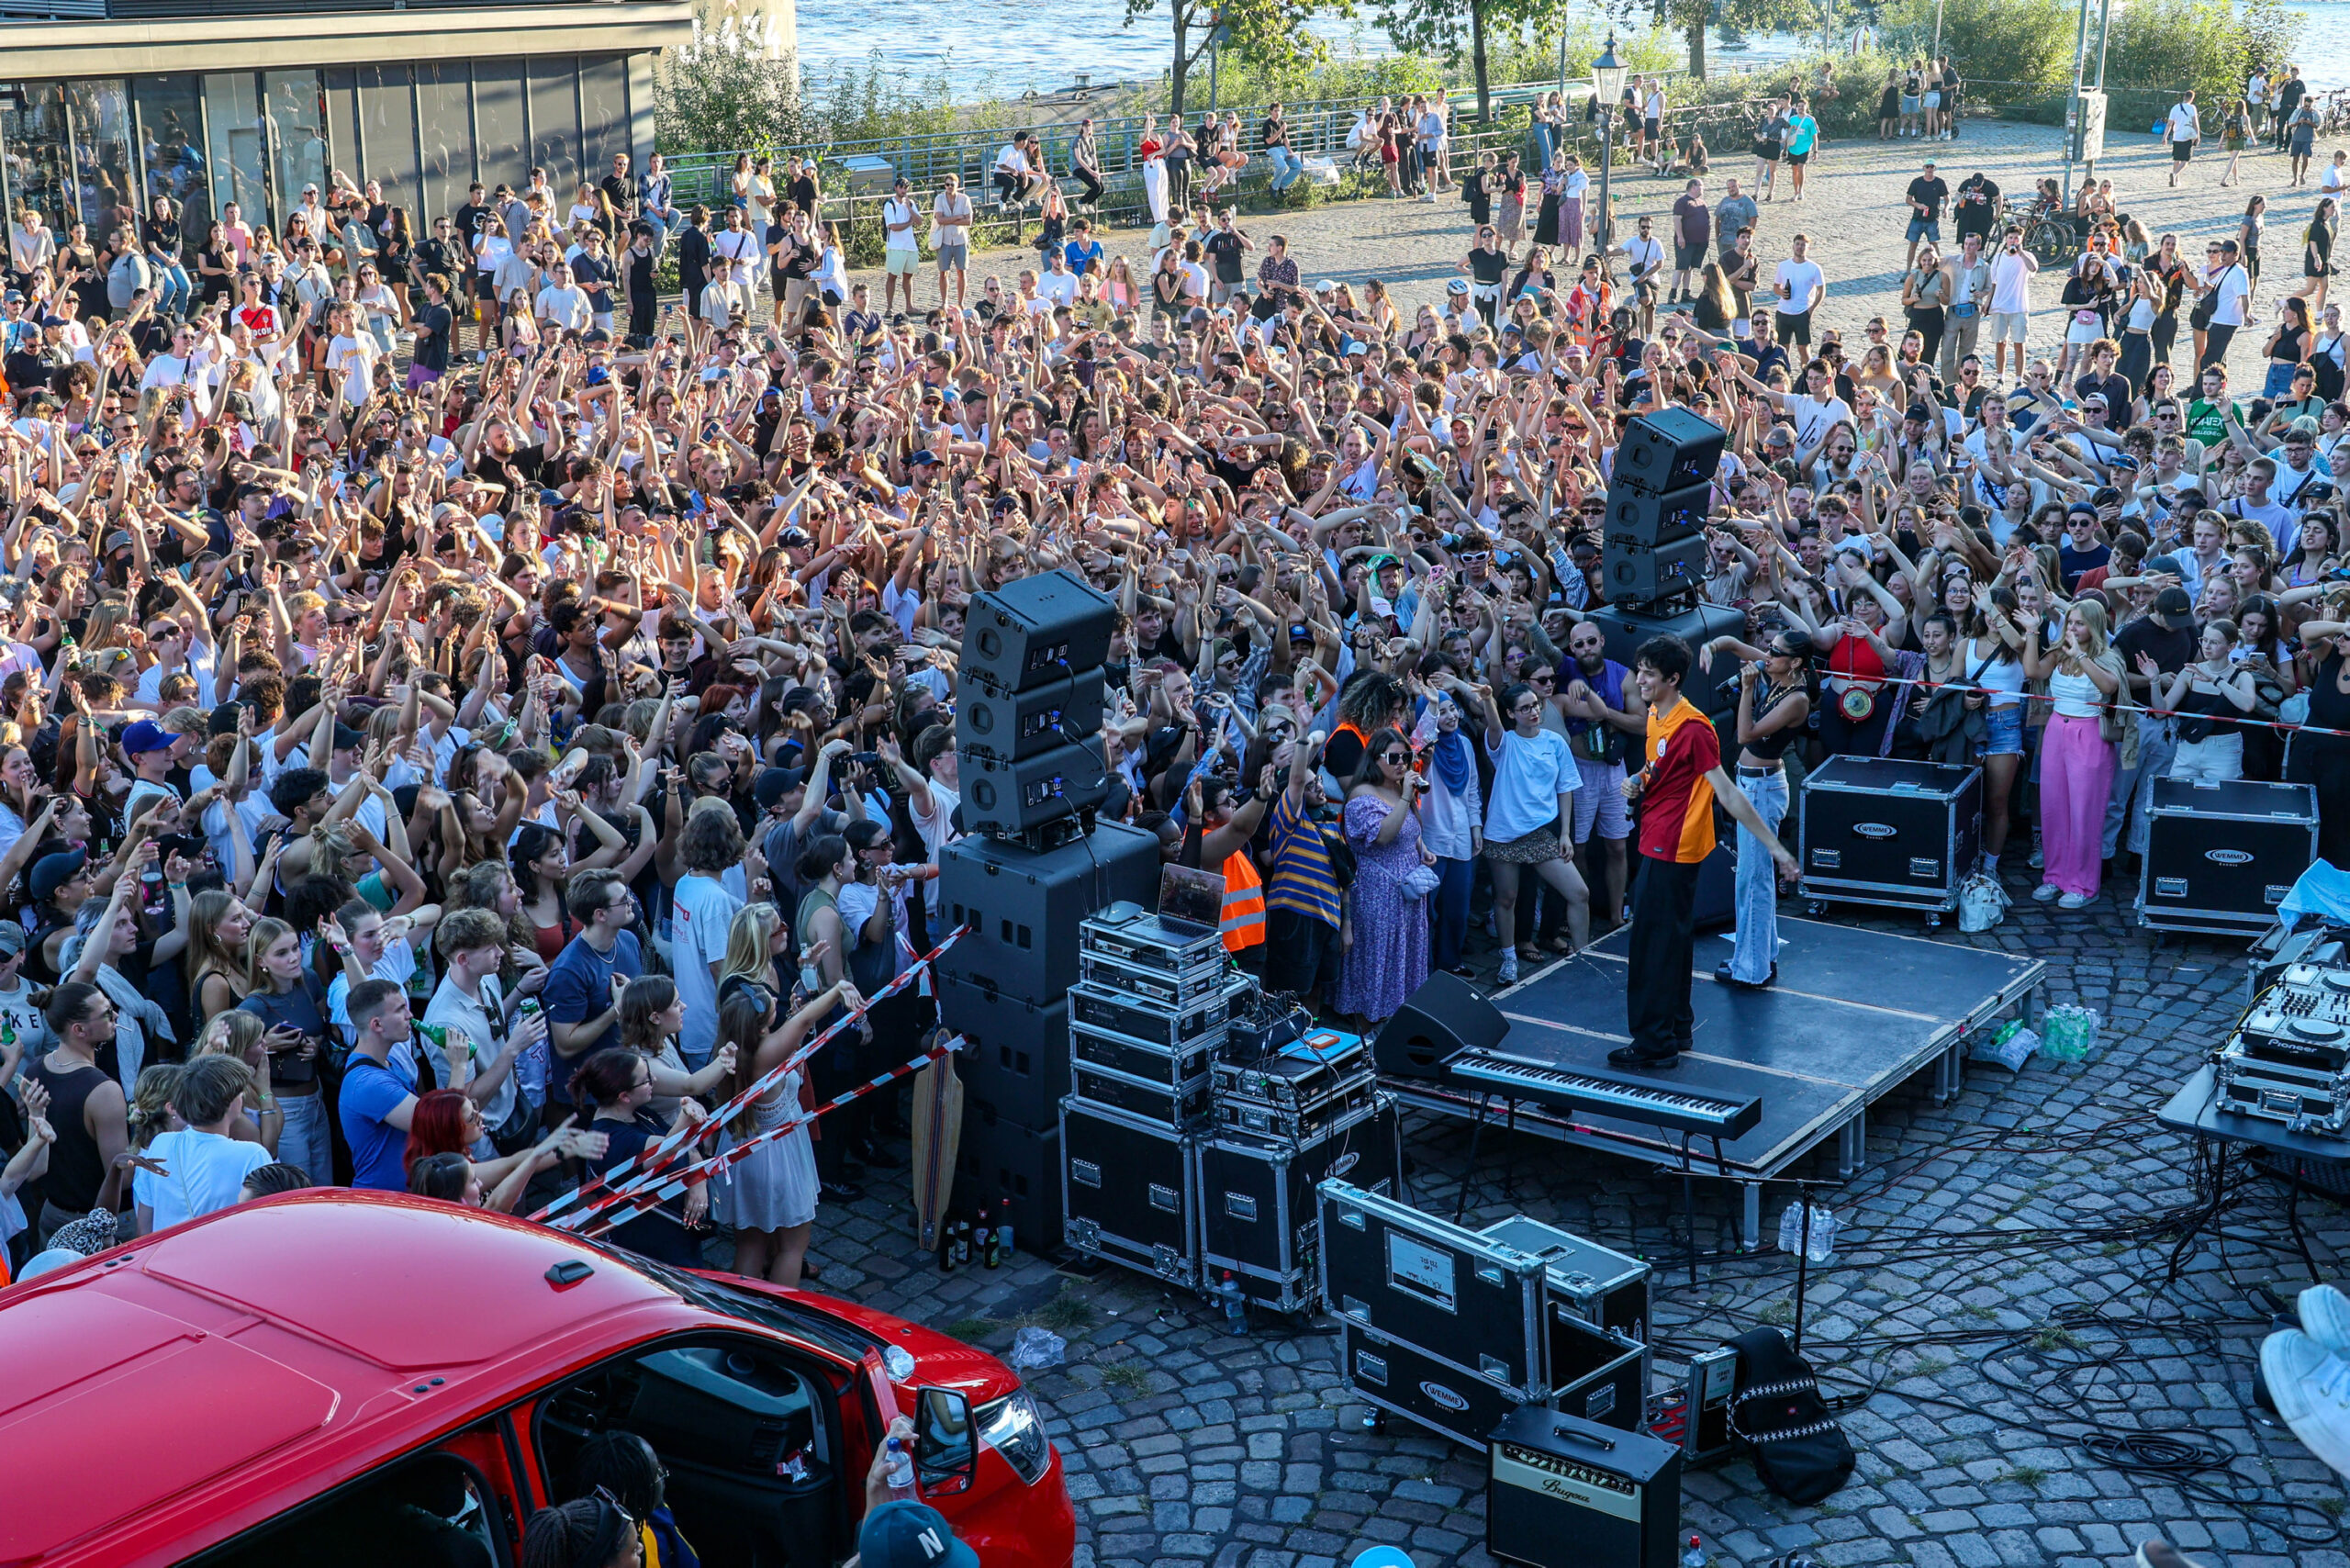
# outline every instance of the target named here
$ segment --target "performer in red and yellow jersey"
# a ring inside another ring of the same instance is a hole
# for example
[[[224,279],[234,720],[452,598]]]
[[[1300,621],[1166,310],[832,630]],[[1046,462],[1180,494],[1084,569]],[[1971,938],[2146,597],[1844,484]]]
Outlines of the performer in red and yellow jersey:
[[[1699,864],[1714,848],[1713,808],[1717,801],[1762,843],[1786,875],[1796,875],[1797,864],[1722,770],[1718,738],[1709,720],[1681,695],[1694,655],[1685,640],[1662,634],[1642,644],[1636,654],[1635,691],[1649,709],[1642,767],[1624,786],[1627,795],[1641,803],[1637,846],[1643,859],[1632,895],[1628,976],[1628,1015],[1632,1044],[1611,1052],[1608,1060],[1618,1067],[1671,1068],[1689,1046],[1694,1019],[1691,999],[1695,893]]]

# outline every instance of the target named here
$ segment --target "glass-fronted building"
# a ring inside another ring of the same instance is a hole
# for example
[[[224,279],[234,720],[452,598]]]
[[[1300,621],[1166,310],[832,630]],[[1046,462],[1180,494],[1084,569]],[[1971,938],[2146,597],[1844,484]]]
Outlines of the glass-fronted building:
[[[297,15],[275,0],[0,0],[0,195],[12,217],[30,205],[61,232],[77,219],[103,237],[165,194],[185,206],[185,226],[198,238],[225,204],[235,201],[248,222],[280,223],[308,185],[328,190],[330,171],[381,183],[386,198],[426,224],[462,203],[472,180],[522,185],[532,166],[543,167],[559,196],[608,172],[612,152],[629,151],[640,171],[654,144],[652,52],[690,36],[692,11],[686,0],[611,0],[582,6],[322,1]]]

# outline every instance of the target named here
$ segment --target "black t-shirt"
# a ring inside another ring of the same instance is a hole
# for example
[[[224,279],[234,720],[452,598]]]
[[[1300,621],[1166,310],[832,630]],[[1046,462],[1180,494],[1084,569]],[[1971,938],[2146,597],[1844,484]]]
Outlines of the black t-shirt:
[[[2288,78],[2279,88],[2278,101],[2281,114],[2289,115],[2306,95],[2308,90],[2307,84],[2299,78]]]
[[[1218,282],[1227,284],[1238,283],[1243,279],[1242,260],[1243,253],[1241,237],[1235,231],[1220,230],[1209,234],[1203,243],[1203,249],[1213,263],[1214,274]]]
[[[449,361],[449,335],[453,318],[447,305],[426,303],[420,307],[415,317],[417,331],[413,352],[414,363],[420,368],[445,374]]]
[[[628,265],[627,279],[632,297],[649,299],[655,292],[655,270],[658,259],[657,253],[651,251],[639,252],[632,247],[624,256]]]
[[[1997,184],[1979,174],[1971,176],[1959,186],[1953,214],[1960,234],[1971,232],[1987,234],[1999,210],[2001,193]]]
[[[628,215],[634,198],[634,191],[631,181],[620,175],[607,175],[599,184],[599,187],[610,202],[614,212],[623,218]]]
[[[1494,286],[1502,283],[1509,259],[1504,252],[1478,247],[1471,250],[1467,258],[1472,278],[1480,286]]]
[[[2114,647],[2121,657],[2127,672],[2137,677],[2140,655],[2150,655],[2165,676],[2176,674],[2196,656],[2198,635],[2190,618],[2178,626],[2164,628],[2151,615],[2140,617],[2124,626],[2114,640]]]
[[[1913,215],[1930,219],[1938,219],[1950,195],[1948,185],[1938,176],[1920,175],[1911,180],[1907,188],[1907,199],[1923,208],[1922,213],[1913,207]]]

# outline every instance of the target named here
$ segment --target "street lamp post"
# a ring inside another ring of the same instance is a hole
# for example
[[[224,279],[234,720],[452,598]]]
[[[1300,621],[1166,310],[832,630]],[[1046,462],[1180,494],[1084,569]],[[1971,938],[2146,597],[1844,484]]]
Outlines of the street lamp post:
[[[1603,271],[1613,274],[1606,258],[1612,244],[1612,217],[1611,185],[1614,118],[1628,68],[1616,57],[1616,39],[1611,32],[1602,54],[1591,62],[1595,94],[1599,103],[1602,140],[1602,164],[1597,228]]]

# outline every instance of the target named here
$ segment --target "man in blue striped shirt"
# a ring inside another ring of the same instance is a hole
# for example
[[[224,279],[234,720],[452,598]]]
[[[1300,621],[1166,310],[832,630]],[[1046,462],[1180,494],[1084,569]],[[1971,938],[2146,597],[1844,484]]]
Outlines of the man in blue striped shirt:
[[[1335,982],[1339,965],[1342,893],[1323,829],[1310,813],[1321,789],[1316,778],[1319,757],[1327,736],[1316,730],[1292,748],[1284,790],[1273,805],[1269,824],[1271,868],[1265,882],[1269,935],[1262,989],[1308,997],[1325,981]]]

